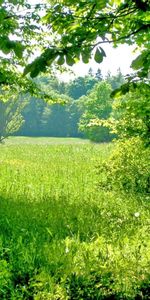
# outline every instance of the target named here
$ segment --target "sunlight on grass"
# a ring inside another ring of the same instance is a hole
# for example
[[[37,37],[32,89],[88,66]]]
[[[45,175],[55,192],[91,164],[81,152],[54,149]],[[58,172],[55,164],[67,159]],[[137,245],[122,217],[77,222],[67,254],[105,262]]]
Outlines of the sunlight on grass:
[[[149,270],[150,248],[149,236],[150,216],[150,203],[141,196],[129,195],[103,191],[98,188],[99,175],[96,168],[109,154],[113,146],[108,144],[101,144],[81,143],[77,140],[72,143],[72,139],[63,140],[52,143],[53,139],[40,138],[36,139],[20,138],[12,138],[5,145],[0,145],[0,253],[1,257],[0,264],[0,299],[104,299],[112,295],[116,295],[117,299],[135,299],[135,295],[140,294],[142,284],[149,281]]]

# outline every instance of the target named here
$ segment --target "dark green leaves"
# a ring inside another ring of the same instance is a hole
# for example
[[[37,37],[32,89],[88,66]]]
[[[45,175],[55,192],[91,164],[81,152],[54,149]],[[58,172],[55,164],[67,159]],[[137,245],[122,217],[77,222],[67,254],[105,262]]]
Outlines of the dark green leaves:
[[[82,60],[85,64],[89,63],[89,57],[86,53],[82,53]]]
[[[22,58],[24,47],[20,42],[11,40],[6,36],[2,36],[4,37],[0,38],[0,48],[4,54],[8,54],[13,50],[15,54],[19,59]]]
[[[50,49],[46,49],[44,53],[42,53],[42,55],[38,57],[30,64],[25,67],[24,71],[24,75],[30,73],[31,77],[33,78],[37,76],[40,72],[42,72],[46,71],[46,67],[50,65],[54,61],[58,54],[54,48],[48,48]]]
[[[73,58],[72,54],[68,53],[67,52],[66,59],[66,63],[70,66],[72,66],[75,62],[74,58]]]
[[[58,66],[59,65],[63,65],[65,62],[64,55],[60,55],[57,61]]]
[[[111,93],[111,97],[113,98],[114,97],[116,98],[122,96],[126,94],[131,90],[132,90],[136,89],[138,85],[137,84],[136,82],[128,82],[122,85],[121,86],[120,88],[116,89]]]
[[[15,42],[14,47],[14,49],[13,49],[16,55],[19,59],[21,59],[23,54],[24,48],[24,46],[19,42]]]
[[[86,65],[87,62],[88,64],[91,57],[91,47],[88,47],[84,48],[81,50],[82,60]]]
[[[96,48],[96,52],[95,53],[94,58],[97,63],[101,63],[102,62],[104,57],[106,57],[106,55],[104,51],[101,47],[97,47],[99,48]]]

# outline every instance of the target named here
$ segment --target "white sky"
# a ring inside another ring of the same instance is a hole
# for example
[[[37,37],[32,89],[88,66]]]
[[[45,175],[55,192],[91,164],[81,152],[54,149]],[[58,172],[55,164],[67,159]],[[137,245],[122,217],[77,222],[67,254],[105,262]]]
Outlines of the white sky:
[[[119,68],[120,68],[122,73],[125,75],[132,72],[132,70],[130,67],[132,61],[138,54],[139,53],[134,53],[134,46],[122,45],[118,46],[117,48],[113,48],[112,45],[108,44],[107,46],[106,44],[103,46],[101,45],[104,50],[106,54],[106,56],[103,61],[103,62],[99,64],[94,61],[94,58],[89,64],[85,64],[81,62],[78,63],[71,68],[77,77],[78,76],[83,76],[88,73],[88,71],[90,67],[92,68],[94,72],[99,68],[102,72],[102,75],[105,76],[109,70],[114,76]],[[64,73],[59,77],[63,80],[69,80],[72,76],[66,73],[67,74]]]

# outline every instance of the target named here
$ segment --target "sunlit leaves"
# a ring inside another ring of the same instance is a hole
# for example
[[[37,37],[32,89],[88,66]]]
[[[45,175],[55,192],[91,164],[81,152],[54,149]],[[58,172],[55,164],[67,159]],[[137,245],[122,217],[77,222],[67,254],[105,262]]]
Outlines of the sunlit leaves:
[[[83,97],[83,103],[84,111],[81,117],[79,125],[80,130],[84,132],[88,137],[90,139],[94,141],[105,141],[110,139],[109,131],[107,127],[105,125],[101,127],[102,123],[101,121],[101,123],[94,120],[105,120],[109,117],[111,110],[111,105],[112,101],[110,97],[111,90],[111,86],[106,82],[104,81],[100,81],[102,82],[97,83],[94,87],[86,97]]]
[[[0,49],[2,50],[4,54],[8,54],[13,50],[18,58],[22,58],[22,54],[23,54],[24,47],[21,43],[17,41],[11,40],[6,36],[2,36],[4,37],[0,37]]]
[[[150,68],[150,51],[148,50],[146,50],[141,53],[143,54],[141,54],[134,60],[133,61],[131,67],[136,70],[139,70],[138,74],[143,74],[143,77],[148,75]]]
[[[58,68],[62,68],[62,65],[66,65],[71,66],[81,59],[84,63],[88,63],[93,56],[97,63],[101,63],[106,55],[101,44],[111,42],[115,47],[120,43],[136,44],[140,47],[145,45],[146,50],[142,48],[143,54],[133,62],[132,67],[137,70],[138,77],[143,77],[147,76],[149,69],[148,41],[150,37],[149,28],[149,17],[148,13],[149,1],[121,1],[123,0],[109,1],[104,0],[98,1],[93,0],[83,1],[84,0],[76,1],[67,0],[57,1],[49,1],[49,3],[32,6],[22,0],[17,2],[16,0],[7,2],[3,1],[0,10],[0,48],[5,55],[11,56],[11,63],[25,65],[24,75],[29,73],[31,77],[35,77],[41,72],[47,71],[47,68],[54,64]],[[41,55],[28,65],[28,59],[31,55],[35,55],[37,50]],[[19,3],[22,5],[22,9],[24,13],[17,11]],[[98,44],[99,39],[101,42]]]
[[[36,58],[31,64],[27,65],[24,71],[24,75],[30,73],[32,78],[37,76],[40,72],[44,72],[45,71],[47,66],[48,66],[54,61],[58,54],[55,49],[51,48],[49,48],[45,50],[45,51],[41,56]]]
[[[124,97],[121,89],[116,92],[116,96],[113,106],[113,111],[112,115],[114,122],[112,122],[112,117],[110,120],[110,124],[109,124],[113,131],[117,133],[119,137],[124,138],[128,138],[134,136],[140,136],[140,138],[144,140],[146,144],[149,144],[150,138],[150,133],[149,129],[150,125],[150,118],[149,120],[150,112],[150,88],[148,84],[140,83],[133,83],[129,85],[124,85],[124,92],[125,96]]]

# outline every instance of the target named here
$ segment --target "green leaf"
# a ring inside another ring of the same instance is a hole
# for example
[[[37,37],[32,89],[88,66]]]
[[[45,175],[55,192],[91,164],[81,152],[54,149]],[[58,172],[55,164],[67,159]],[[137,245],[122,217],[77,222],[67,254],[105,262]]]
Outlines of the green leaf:
[[[20,42],[16,42],[14,46],[14,51],[17,57],[21,59],[23,54],[24,47],[23,46]]]
[[[82,57],[82,61],[86,64],[87,62],[88,64],[91,57],[91,48],[89,47],[87,47],[83,49],[81,53]]]
[[[40,70],[36,68],[34,68],[33,71],[32,70],[30,74],[32,78],[34,78],[39,74]]]
[[[99,47],[99,49],[100,49],[103,56],[104,57],[106,57],[106,54],[104,50],[102,49],[104,48]]]
[[[107,1],[105,0],[100,0],[102,1],[98,1],[97,6],[99,9],[102,9],[106,7]]]
[[[141,69],[139,68],[148,67],[149,69],[150,57],[150,52],[148,51],[146,51],[141,54],[134,60],[133,61],[131,65],[132,68],[136,70]]]
[[[95,53],[94,58],[97,63],[101,63],[103,60],[103,55],[101,51],[100,52],[100,48],[97,48]]]
[[[75,62],[75,61],[71,54],[69,52],[66,56],[66,63],[70,66],[72,66]]]
[[[28,64],[25,68],[23,74],[24,76],[31,72],[32,71],[34,67],[32,63],[30,64]]]
[[[65,62],[64,55],[60,55],[57,61],[58,66],[59,65],[63,65]]]
[[[120,88],[116,89],[111,93],[111,97],[117,98],[123,95],[124,95],[129,92],[131,88],[134,89],[138,88],[137,87],[137,83],[130,83],[128,82],[122,85],[121,86]]]
[[[82,53],[82,60],[85,64],[88,63],[89,63],[89,55],[86,53]]]
[[[142,67],[143,63],[143,56],[141,53],[136,59],[132,61],[131,67],[136,70]]]

